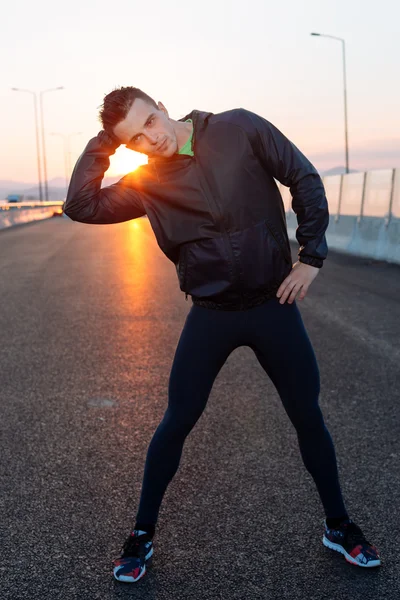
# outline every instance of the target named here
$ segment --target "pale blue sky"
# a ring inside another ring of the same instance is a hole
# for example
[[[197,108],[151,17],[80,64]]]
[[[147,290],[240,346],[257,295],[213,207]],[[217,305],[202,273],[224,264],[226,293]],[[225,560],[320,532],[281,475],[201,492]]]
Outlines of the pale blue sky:
[[[238,1],[206,0],[195,2],[181,0],[140,2],[123,0],[113,3],[108,0],[59,2],[39,0],[33,3],[25,0],[3,7],[0,47],[3,58],[0,107],[2,142],[0,152],[0,179],[36,181],[36,157],[32,100],[30,95],[9,91],[12,86],[38,91],[63,85],[67,89],[44,95],[46,132],[74,133],[80,130],[84,134],[72,139],[72,155],[75,160],[88,140],[102,128],[97,120],[97,109],[106,93],[120,85],[135,85],[165,104],[173,118],[179,118],[194,108],[215,112],[241,106],[257,112],[275,124],[322,170],[343,163],[343,110],[341,46],[339,42],[310,36],[311,31],[345,37],[347,46],[350,165],[354,168],[378,168],[400,166],[400,38],[398,34],[400,10],[398,1],[324,0],[287,0],[281,3],[257,0]],[[63,176],[62,139],[47,135],[48,177]]]

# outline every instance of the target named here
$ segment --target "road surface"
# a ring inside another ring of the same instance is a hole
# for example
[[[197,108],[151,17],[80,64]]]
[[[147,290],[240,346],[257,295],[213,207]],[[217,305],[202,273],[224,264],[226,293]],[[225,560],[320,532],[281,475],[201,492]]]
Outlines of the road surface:
[[[332,253],[300,307],[317,356],[321,374],[321,407],[336,447],[343,492],[351,516],[381,551],[384,567],[368,570],[354,567],[321,544],[324,514],[313,482],[301,462],[296,435],[274,389],[249,348],[241,347],[230,356],[215,383],[206,410],[185,443],[181,465],[163,500],[155,541],[155,554],[147,574],[138,584],[128,585],[113,581],[111,564],[131,527],[137,507],[147,447],[166,407],[168,378],[176,345],[190,305],[179,288],[174,267],[160,252],[146,218],[117,225],[91,226],[57,218],[0,232],[1,484],[2,495],[1,600],[93,599],[210,600],[344,600],[395,599],[400,597],[400,468],[400,348],[400,267]]]

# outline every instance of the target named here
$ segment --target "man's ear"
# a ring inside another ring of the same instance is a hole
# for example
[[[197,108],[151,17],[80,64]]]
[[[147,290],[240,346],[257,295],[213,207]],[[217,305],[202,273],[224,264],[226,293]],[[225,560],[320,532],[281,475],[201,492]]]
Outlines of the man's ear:
[[[169,117],[169,115],[167,110],[163,104],[159,100],[158,105],[159,110],[161,110],[167,117],[168,119]]]

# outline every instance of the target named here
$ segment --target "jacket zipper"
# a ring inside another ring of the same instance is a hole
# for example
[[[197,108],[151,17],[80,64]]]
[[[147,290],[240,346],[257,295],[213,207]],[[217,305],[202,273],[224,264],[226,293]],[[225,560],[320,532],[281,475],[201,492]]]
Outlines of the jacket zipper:
[[[211,192],[207,181],[202,171],[201,167],[197,161],[195,161],[197,165],[200,176],[201,182],[206,193],[206,197],[209,203],[210,212],[215,222],[220,228],[226,242],[226,246],[229,252],[232,268],[233,275],[235,278],[235,261],[234,257],[233,250],[228,234],[223,224],[223,216],[219,206],[216,200]],[[215,212],[211,206],[210,206],[210,198],[212,201]]]
[[[210,190],[208,183],[203,173],[200,165],[196,159],[195,147],[196,119],[193,119],[193,129],[192,148],[194,155],[192,158],[197,167],[200,177],[201,182],[206,193],[206,198],[209,205],[210,212],[216,224],[218,224],[225,239],[227,247],[229,251],[231,262],[233,275],[235,279],[235,261],[232,246],[227,232],[223,224],[223,215],[217,202]],[[212,199],[213,206],[215,209],[215,212],[210,204],[210,199]],[[239,292],[241,300],[243,301],[242,294]]]

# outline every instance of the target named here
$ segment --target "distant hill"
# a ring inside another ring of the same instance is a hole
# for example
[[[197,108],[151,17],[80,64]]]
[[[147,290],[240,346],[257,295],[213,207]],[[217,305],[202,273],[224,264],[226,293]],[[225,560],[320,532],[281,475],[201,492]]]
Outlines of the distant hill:
[[[7,195],[12,194],[18,194],[23,193],[23,190],[27,189],[34,184],[28,183],[20,182],[9,180],[0,180],[0,198],[5,199]]]
[[[2,199],[6,198],[9,194],[23,194],[26,199],[38,199],[39,197],[38,185],[39,184],[8,180],[0,180],[0,198]],[[56,200],[62,200],[65,196],[65,180],[57,176],[48,182],[49,192],[49,198]]]
[[[0,200],[5,198],[10,194],[23,194],[26,200],[39,200],[39,195],[38,184],[23,182],[8,180],[0,180]],[[59,177],[51,179],[48,183],[49,199],[52,200],[64,200],[66,195],[65,179]],[[118,176],[116,177],[108,177],[103,180],[103,187],[114,183],[119,180],[122,176]]]
[[[0,188],[14,188],[16,185],[20,190],[20,188],[24,188],[29,187],[33,185],[33,183],[29,183],[16,181],[12,180],[0,180]]]

